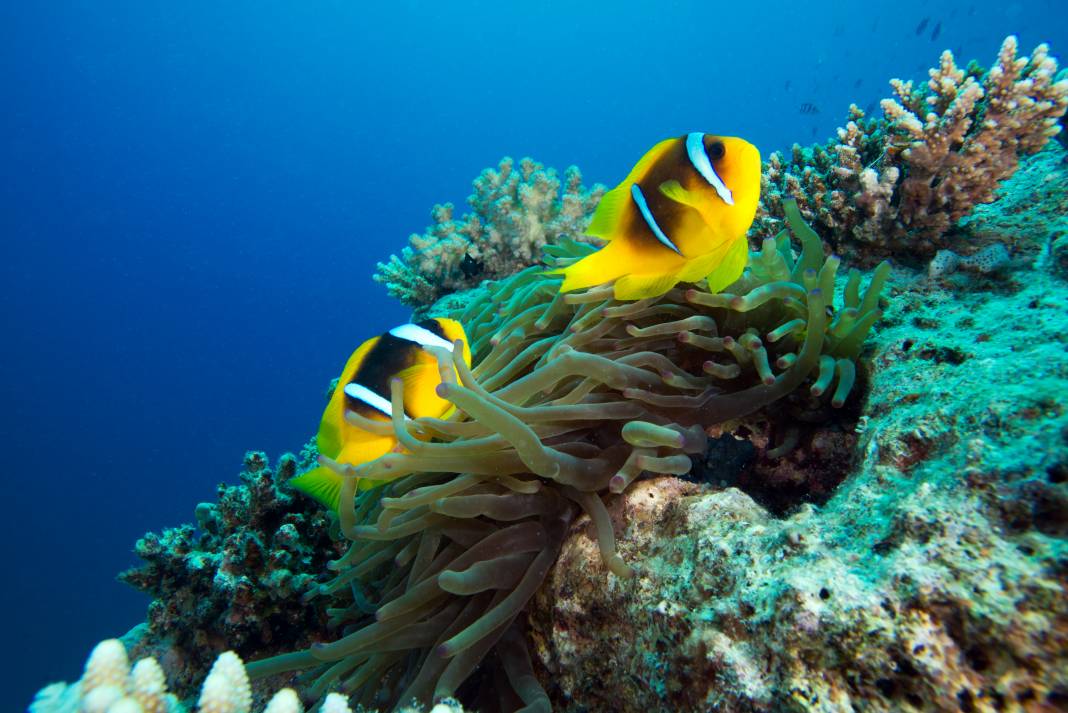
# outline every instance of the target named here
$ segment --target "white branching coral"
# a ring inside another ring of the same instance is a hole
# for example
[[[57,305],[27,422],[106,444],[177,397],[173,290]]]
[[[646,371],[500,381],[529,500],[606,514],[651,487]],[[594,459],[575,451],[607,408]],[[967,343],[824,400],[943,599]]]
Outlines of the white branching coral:
[[[248,713],[251,707],[251,691],[248,677],[241,659],[235,653],[227,651],[220,655],[217,659],[203,684],[198,706],[199,713]]]
[[[467,199],[472,211],[457,219],[452,204],[436,205],[431,212],[434,222],[424,233],[412,236],[400,256],[393,255],[387,263],[379,263],[373,279],[385,285],[392,296],[413,307],[428,306],[447,293],[470,288],[485,279],[505,277],[535,263],[542,247],[563,237],[581,239],[604,188],[598,185],[586,190],[579,170],[573,166],[568,168],[561,179],[554,170],[528,158],[516,162],[505,157],[496,169],[485,169],[473,183],[474,193]]]
[[[29,713],[183,713],[187,710],[167,688],[164,673],[154,658],[139,659],[131,669],[125,648],[119,639],[111,639],[99,643],[93,650],[86,665],[82,679],[73,684],[55,683],[41,690],[29,707]],[[203,684],[197,708],[197,713],[250,713],[252,709],[252,696],[248,677],[242,660],[231,650],[218,657]],[[271,699],[262,713],[303,713],[303,707],[295,691],[291,689],[281,689]],[[322,707],[323,713],[352,713],[344,696],[331,694]]]

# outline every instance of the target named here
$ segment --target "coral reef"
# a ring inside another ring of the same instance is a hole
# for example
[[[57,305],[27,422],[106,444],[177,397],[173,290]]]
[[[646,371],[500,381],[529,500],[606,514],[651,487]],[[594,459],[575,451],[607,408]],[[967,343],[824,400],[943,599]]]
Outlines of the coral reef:
[[[202,503],[196,509],[199,531],[189,524],[144,536],[134,548],[145,564],[120,574],[120,579],[155,597],[148,608],[148,627],[128,637],[135,655],[154,655],[170,672],[173,686],[182,695],[188,694],[194,683],[217,655],[231,648],[247,658],[286,649],[324,629],[327,615],[319,602],[305,602],[302,596],[325,571],[327,562],[340,553],[330,534],[330,518],[318,506],[282,485],[297,472],[298,460],[289,454],[282,457],[275,471],[261,452],[248,452],[238,486],[219,486],[219,504]]]
[[[331,566],[338,576],[318,589],[342,635],[335,641],[248,665],[254,679],[304,670],[312,700],[337,687],[367,707],[458,695],[479,709],[549,710],[549,701],[532,672],[520,614],[554,564],[569,524],[583,512],[597,529],[597,552],[614,576],[625,580],[633,571],[618,554],[603,498],[624,491],[643,473],[685,473],[706,444],[704,425],[729,422],[785,402],[818,421],[820,412],[842,406],[856,383],[856,361],[867,333],[881,314],[878,299],[889,266],[879,266],[865,289],[856,269],[837,283],[838,258],[824,256],[820,241],[788,204],[788,226],[802,249],[795,255],[787,232],[767,240],[730,293],[712,294],[697,287],[635,302],[615,302],[611,286],[563,295],[559,279],[537,266],[484,288],[457,317],[465,326],[476,366],[468,368],[459,349],[438,351],[443,381],[437,393],[458,408],[456,419],[404,418],[402,382],[394,382],[391,431],[406,450],[355,467],[319,459],[345,477],[339,517],[351,549]],[[546,248],[552,268],[579,259],[593,248],[569,239]],[[386,484],[356,494],[360,477]],[[789,453],[789,438],[775,447]],[[366,428],[388,428],[368,421]]]
[[[504,278],[537,262],[542,247],[565,237],[580,239],[605,188],[601,185],[584,188],[579,170],[573,166],[568,168],[561,179],[554,170],[525,157],[517,162],[505,157],[495,169],[485,169],[473,183],[474,193],[467,198],[472,211],[456,220],[453,204],[436,205],[431,212],[434,222],[422,235],[413,235],[400,257],[392,255],[387,263],[379,263],[374,279],[386,286],[390,294],[413,308],[426,308],[446,294],[478,286],[483,280]]]
[[[557,710],[900,711],[1063,710],[1068,704],[1068,424],[1063,397],[1068,391],[1068,288],[1040,248],[1051,240],[1048,222],[1020,234],[1015,228],[1046,214],[1068,199],[1068,180],[1053,181],[1047,205],[1035,206],[1032,213],[986,220],[1032,195],[1036,178],[1047,174],[1049,157],[1036,156],[1002,189],[1002,200],[974,220],[1002,243],[1014,238],[1025,263],[996,277],[962,273],[958,283],[930,282],[922,272],[903,268],[893,272],[887,287],[894,295],[872,341],[870,388],[855,431],[857,462],[829,498],[778,509],[745,473],[767,459],[766,451],[733,458],[724,449],[710,466],[722,483],[696,484],[666,477],[639,483],[609,507],[619,537],[618,552],[636,567],[635,578],[614,579],[598,559],[595,527],[578,520],[530,614],[535,665]],[[819,483],[826,466],[799,448],[779,460]]]
[[[1042,44],[1027,58],[1018,58],[1016,38],[1011,36],[1005,39],[994,66],[984,73],[974,64],[963,71],[947,49],[925,85],[915,87],[911,81],[892,80],[895,98],[882,100],[885,119],[868,118],[853,105],[847,125],[839,129],[837,141],[804,149],[796,144],[789,157],[774,152],[768,160],[755,232],[757,238],[773,234],[781,226],[782,201],[789,197],[796,199],[804,216],[837,253],[859,264],[891,255],[903,259],[928,259],[940,249],[964,251],[984,245],[954,240],[949,230],[979,204],[992,202],[998,185],[1015,172],[1020,157],[1035,154],[1061,129],[1058,122],[1068,108],[1068,80],[1054,81],[1058,66]]]
[[[41,690],[29,707],[29,713],[183,713],[194,709],[184,704],[168,691],[163,671],[154,658],[141,658],[131,668],[125,647],[119,640],[111,639],[99,643],[89,655],[82,678],[73,684],[55,683]],[[243,662],[233,651],[226,651],[216,658],[201,687],[196,709],[197,713],[250,713],[254,699]],[[293,689],[282,689],[273,695],[262,710],[266,713],[303,713],[303,706]],[[353,713],[345,698],[339,694],[330,694],[325,698],[321,713]],[[463,713],[459,707],[446,704],[439,713]],[[402,713],[419,713],[410,709]]]
[[[94,694],[105,711],[187,710],[209,662],[226,650],[201,690],[201,713],[246,711],[286,684],[328,713],[363,707],[391,709],[457,698],[479,710],[1059,710],[1068,700],[1068,417],[1062,403],[1068,380],[1068,246],[1065,150],[1048,140],[1068,89],[1042,47],[1020,61],[1010,37],[993,69],[960,71],[947,52],[926,91],[899,82],[885,122],[858,119],[842,130],[839,146],[772,163],[759,243],[741,280],[717,295],[698,285],[636,302],[615,302],[610,285],[564,296],[541,264],[511,275],[518,243],[553,267],[568,265],[594,249],[577,239],[596,198],[569,172],[563,198],[552,174],[530,161],[483,173],[464,221],[439,206],[438,224],[377,276],[412,305],[464,322],[474,364],[437,348],[443,381],[438,393],[458,408],[450,419],[405,419],[401,384],[393,386],[393,422],[363,424],[395,435],[404,449],[358,467],[318,459],[344,476],[343,504],[335,518],[279,487],[316,455],[284,456],[274,473],[261,453],[248,454],[240,487],[221,487],[219,504],[198,506],[199,533],[189,526],[144,537],[137,548],[148,564],[122,577],[155,596],[146,626],[129,635],[134,653],[154,655],[133,668],[110,642],[79,683],[42,690],[32,713],[64,712]],[[860,261],[907,252],[933,264],[880,264],[867,279],[855,268],[843,276],[804,216],[837,248]],[[268,713],[300,710],[296,693],[277,696]],[[429,305],[429,300],[489,276],[499,278]],[[357,493],[359,477],[383,484]],[[179,697],[167,695],[162,668]]]

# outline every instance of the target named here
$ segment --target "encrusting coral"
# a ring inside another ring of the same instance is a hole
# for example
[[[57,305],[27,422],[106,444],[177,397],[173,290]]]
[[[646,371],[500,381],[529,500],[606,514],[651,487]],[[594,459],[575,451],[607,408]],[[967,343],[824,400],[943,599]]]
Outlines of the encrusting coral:
[[[868,118],[855,106],[851,107],[849,123],[838,131],[838,141],[805,149],[796,144],[789,157],[774,153],[768,158],[754,235],[771,235],[780,228],[785,198],[796,199],[803,215],[838,253],[860,264],[889,254],[903,259],[930,258],[940,249],[982,248],[972,243],[954,244],[948,232],[977,205],[993,201],[997,186],[1015,172],[1020,158],[1039,152],[1060,129],[1058,122],[1068,109],[1068,79],[1056,80],[1057,64],[1042,44],[1028,57],[1017,57],[1017,39],[1011,36],[1003,42],[996,64],[984,73],[975,64],[960,70],[951,52],[943,52],[939,66],[931,70],[929,82],[917,88],[912,81],[892,80],[895,98],[882,100],[885,119]]]
[[[392,255],[387,263],[379,263],[373,280],[385,284],[390,295],[413,308],[427,307],[446,294],[477,286],[485,279],[503,278],[537,262],[542,247],[565,236],[580,239],[604,190],[603,186],[583,187],[580,171],[572,165],[565,171],[562,180],[553,169],[525,157],[517,163],[506,156],[495,169],[485,169],[473,183],[474,193],[467,199],[472,211],[459,219],[454,218],[454,207],[450,202],[432,209],[433,224],[422,235],[412,235],[400,257]]]
[[[618,555],[604,497],[625,491],[642,473],[686,473],[707,444],[704,427],[746,416],[805,387],[800,400],[841,406],[855,386],[857,356],[870,329],[881,313],[877,300],[889,267],[879,266],[865,290],[855,269],[843,283],[841,303],[834,300],[839,259],[824,256],[820,241],[789,205],[789,227],[803,248],[795,257],[787,232],[766,241],[730,294],[711,294],[697,287],[631,303],[615,302],[610,286],[567,295],[559,294],[560,280],[536,266],[487,287],[458,315],[470,338],[474,369],[446,350],[438,350],[443,380],[438,393],[457,407],[459,416],[449,420],[403,418],[402,384],[393,384],[393,424],[363,423],[367,429],[390,429],[406,450],[354,467],[319,459],[344,476],[339,525],[352,547],[330,566],[338,575],[312,595],[329,598],[334,623],[344,631],[339,639],[248,665],[254,679],[300,669],[310,699],[338,688],[366,706],[433,700],[456,694],[481,664],[482,669],[465,696],[481,708],[549,711],[549,701],[532,671],[520,614],[549,572],[572,522],[583,512],[593,522],[602,561],[619,578],[631,577],[632,568]],[[546,250],[551,268],[569,264],[593,247],[565,239]],[[357,494],[357,478],[383,481],[385,485]]]

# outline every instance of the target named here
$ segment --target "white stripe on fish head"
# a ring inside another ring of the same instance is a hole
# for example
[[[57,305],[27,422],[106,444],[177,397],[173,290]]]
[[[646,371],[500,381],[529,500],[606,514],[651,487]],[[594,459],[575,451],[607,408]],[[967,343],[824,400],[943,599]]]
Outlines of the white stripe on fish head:
[[[409,323],[393,328],[388,332],[393,336],[417,344],[424,348],[431,347],[440,347],[452,351],[453,345],[447,340],[425,328],[415,324]]]
[[[344,393],[348,396],[365,404],[387,416],[392,417],[392,405],[390,401],[363,385],[355,382],[351,382],[344,387]]]
[[[714,187],[720,198],[728,205],[733,206],[734,204],[732,192],[725,185],[714,169],[705,149],[703,140],[704,134],[700,132],[693,132],[687,135],[686,144],[688,157],[691,163],[707,182]]]

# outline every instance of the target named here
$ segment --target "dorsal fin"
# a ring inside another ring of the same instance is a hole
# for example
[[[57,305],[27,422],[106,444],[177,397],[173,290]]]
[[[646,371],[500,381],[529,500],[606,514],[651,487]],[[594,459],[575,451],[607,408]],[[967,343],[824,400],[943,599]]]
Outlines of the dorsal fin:
[[[627,208],[633,205],[630,189],[631,185],[641,180],[649,171],[653,164],[665,154],[680,138],[670,138],[659,142],[643,155],[620,184],[603,196],[598,204],[586,234],[609,240],[613,239],[619,232],[618,228]]]
[[[621,185],[639,182],[649,171],[653,164],[671,148],[675,144],[682,139],[675,137],[659,141],[641,157],[621,184]]]

